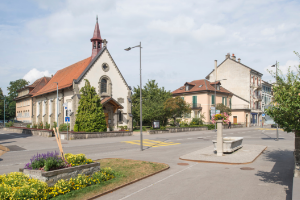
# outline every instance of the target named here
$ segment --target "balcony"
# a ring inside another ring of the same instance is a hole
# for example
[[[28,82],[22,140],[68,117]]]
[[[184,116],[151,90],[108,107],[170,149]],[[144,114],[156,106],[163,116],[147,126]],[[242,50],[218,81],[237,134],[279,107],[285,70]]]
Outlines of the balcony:
[[[201,104],[197,103],[192,103],[191,105],[191,109],[195,110],[199,109],[198,110],[202,109]]]
[[[260,90],[262,89],[262,85],[261,84],[257,84],[252,82],[251,81],[250,86],[255,89]]]
[[[246,109],[250,109],[249,106],[250,105],[242,104],[235,104],[237,105],[232,105],[231,107],[232,111],[234,108],[234,110],[241,109],[241,110]]]
[[[262,101],[262,96],[260,95],[254,95],[253,97],[254,101]]]

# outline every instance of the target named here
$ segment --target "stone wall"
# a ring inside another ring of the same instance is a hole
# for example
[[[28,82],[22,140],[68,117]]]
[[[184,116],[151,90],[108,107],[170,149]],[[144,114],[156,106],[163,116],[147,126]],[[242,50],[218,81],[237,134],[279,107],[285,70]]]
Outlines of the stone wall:
[[[97,132],[89,133],[73,132],[69,132],[69,138],[70,140],[83,139],[97,138],[114,137],[131,136],[132,136],[132,131],[112,131],[110,132]],[[67,140],[67,132],[61,132],[60,135],[62,140]]]
[[[179,128],[168,128],[168,130],[151,130],[147,131],[147,133],[152,134],[167,133],[182,132],[197,131],[209,130],[208,129],[207,127],[181,127]]]
[[[71,178],[76,178],[79,174],[90,175],[98,171],[100,171],[100,163],[95,162],[97,163],[94,163],[83,165],[72,167],[61,169],[50,171],[33,170],[25,169],[20,169],[20,171],[32,178],[38,179],[48,184],[48,186],[53,186],[57,181],[61,179],[68,180]]]
[[[26,128],[10,127],[8,128],[2,128],[5,130],[15,133],[27,134],[39,136],[46,137],[53,137],[54,135],[53,131],[49,130],[39,130]]]

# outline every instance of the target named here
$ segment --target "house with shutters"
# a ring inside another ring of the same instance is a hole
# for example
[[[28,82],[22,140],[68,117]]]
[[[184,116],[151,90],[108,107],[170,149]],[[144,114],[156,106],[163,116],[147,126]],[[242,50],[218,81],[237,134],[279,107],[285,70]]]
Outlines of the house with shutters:
[[[127,126],[130,130],[132,127],[131,100],[131,89],[122,75],[107,47],[107,41],[101,38],[99,26],[97,19],[93,35],[91,39],[92,55],[76,63],[57,71],[48,83],[43,88],[33,95],[32,123],[37,124],[41,122],[45,125],[47,123],[52,126],[55,121],[58,125],[66,123],[66,117],[70,118],[70,124],[71,130],[73,130],[76,119],[77,110],[81,96],[80,90],[85,84],[85,80],[86,78],[95,89],[101,100],[108,130],[117,130],[119,126]]]
[[[205,118],[205,123],[209,124],[210,122],[212,112],[210,107],[214,107],[217,104],[221,103],[231,108],[231,103],[233,95],[230,91],[221,86],[221,82],[211,82],[207,80],[204,79],[200,80],[196,80],[189,82],[187,82],[182,86],[171,93],[174,98],[178,96],[182,98],[191,105],[191,113],[184,115],[182,119],[191,122],[192,118],[196,118],[200,117],[200,114],[204,114]]]

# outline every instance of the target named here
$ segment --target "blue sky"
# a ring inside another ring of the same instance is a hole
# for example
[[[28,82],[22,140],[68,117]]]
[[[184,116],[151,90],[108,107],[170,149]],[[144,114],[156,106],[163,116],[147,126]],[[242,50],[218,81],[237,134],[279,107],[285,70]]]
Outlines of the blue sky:
[[[214,60],[223,61],[227,53],[234,53],[237,58],[241,58],[242,63],[264,74],[263,79],[268,81],[272,79],[266,70],[277,61],[281,62],[279,67],[285,72],[288,66],[294,66],[299,64],[299,60],[292,51],[299,51],[300,43],[299,37],[300,27],[299,21],[300,17],[300,1],[262,0],[241,1],[237,0],[225,1],[215,1],[143,0],[59,0],[44,1],[40,0],[16,0],[12,1],[2,0],[0,4],[0,85],[5,94],[10,81],[22,78],[32,81],[44,75],[48,76],[65,67],[86,58],[91,55],[91,44],[90,39],[93,33],[96,15],[98,14],[101,37],[108,40],[108,48],[125,79],[130,86],[137,86],[139,82],[139,52],[137,48],[128,52],[123,50],[128,47],[138,45],[141,40],[143,48],[142,52],[143,84],[149,79],[155,79],[159,85],[171,91],[180,87],[185,82],[204,78],[214,67]]]

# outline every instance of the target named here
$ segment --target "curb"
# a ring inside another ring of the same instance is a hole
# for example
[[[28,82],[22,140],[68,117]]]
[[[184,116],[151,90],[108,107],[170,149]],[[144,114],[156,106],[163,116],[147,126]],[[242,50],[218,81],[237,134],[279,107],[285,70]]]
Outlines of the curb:
[[[103,193],[99,194],[87,199],[88,200],[92,200],[96,198],[100,197],[104,195],[115,191],[122,188],[134,183],[140,181],[149,177],[157,174],[166,170],[170,168],[169,164],[168,167],[152,174],[146,176],[135,180],[131,182],[124,184],[116,188],[110,190]],[[132,159],[127,159],[130,160],[134,160]],[[154,163],[158,163],[156,162],[151,162]],[[166,164],[164,163],[159,163],[162,164]],[[104,159],[103,157],[102,159]],[[99,160],[101,160],[100,158]]]
[[[184,159],[178,158],[181,160],[189,161],[193,162],[204,163],[211,163],[218,164],[233,165],[240,165],[253,163],[267,148],[267,147],[261,151],[262,152],[258,154],[257,157],[253,158],[255,159],[250,162],[240,163],[235,163],[221,162],[211,161],[195,160]]]

